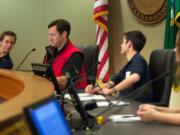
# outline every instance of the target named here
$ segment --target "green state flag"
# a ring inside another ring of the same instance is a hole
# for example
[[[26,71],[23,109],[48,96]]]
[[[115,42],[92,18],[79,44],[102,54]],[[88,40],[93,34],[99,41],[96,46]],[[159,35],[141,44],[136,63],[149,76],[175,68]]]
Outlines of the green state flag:
[[[166,25],[165,33],[164,46],[165,49],[171,49],[175,47],[175,39],[178,28],[180,28],[180,0],[167,0],[167,6],[168,6],[167,10]]]

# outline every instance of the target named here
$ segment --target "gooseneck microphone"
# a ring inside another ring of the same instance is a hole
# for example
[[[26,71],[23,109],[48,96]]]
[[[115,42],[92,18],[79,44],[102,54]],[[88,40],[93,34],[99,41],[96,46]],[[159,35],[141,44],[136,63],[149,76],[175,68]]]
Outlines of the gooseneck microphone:
[[[93,116],[89,115],[89,113],[84,109],[86,109],[82,104],[77,93],[75,89],[74,84],[69,73],[67,71],[66,76],[68,76],[68,85],[67,89],[69,94],[70,94],[72,102],[74,105],[74,106],[79,113],[81,117],[82,121],[81,125],[79,125],[81,126],[77,128],[82,129],[84,129],[91,128],[95,126],[95,118]]]
[[[132,100],[135,99],[141,95],[148,90],[149,90],[149,89],[153,83],[158,81],[164,78],[165,78],[171,74],[167,71],[166,71],[157,77],[151,80],[143,85],[136,89],[132,92],[131,92],[127,95],[123,97],[118,99],[116,103],[110,106],[101,112],[96,115],[96,117],[104,114],[110,110],[115,107],[122,101]]]
[[[71,85],[75,86],[75,84],[80,82],[82,81],[86,81],[84,80],[88,81],[90,78],[90,81],[94,80],[95,81],[97,80],[93,77],[89,78],[86,78],[87,74],[93,70],[94,70],[95,67],[93,66],[87,71],[85,71],[87,72],[83,74],[79,74],[73,77],[70,72],[66,73],[66,76],[68,76],[69,82],[67,85],[67,87]],[[86,111],[91,110],[97,108],[97,105],[95,100],[90,100],[92,101],[88,101],[84,102],[82,106],[85,112]],[[108,102],[110,105],[110,101],[103,95],[104,97]],[[76,70],[75,67],[75,65],[73,66],[74,70]],[[77,98],[78,95],[73,96]],[[77,110],[81,110],[83,109],[79,109]],[[82,117],[84,118],[83,114]],[[97,65],[99,63],[98,61]],[[80,99],[76,99],[78,100]],[[76,101],[78,102],[80,101]]]
[[[34,48],[30,50],[25,56],[18,66],[17,65],[16,71],[18,71],[19,70],[21,66],[27,58],[32,52],[36,51],[36,48]]]
[[[87,81],[91,81],[91,80],[96,82],[96,78],[92,76],[87,76],[87,74],[88,74],[94,70],[95,70],[96,66],[94,66],[90,67],[87,71],[84,71],[86,72],[82,75],[85,75],[86,78],[83,78],[85,80],[86,79]],[[83,81],[81,80],[75,80],[79,78],[79,77],[83,77],[82,76],[81,74],[79,74],[73,77],[71,77],[71,79],[74,83],[78,83],[79,81]],[[100,63],[101,62],[97,62],[94,64],[98,66]],[[75,66],[76,65],[73,66],[74,70],[78,70],[77,69]],[[87,77],[88,77],[88,78],[87,79]]]

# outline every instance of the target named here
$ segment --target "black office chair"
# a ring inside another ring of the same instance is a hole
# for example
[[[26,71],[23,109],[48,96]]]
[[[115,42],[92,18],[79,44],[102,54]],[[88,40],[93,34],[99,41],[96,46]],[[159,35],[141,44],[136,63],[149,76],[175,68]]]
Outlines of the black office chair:
[[[77,45],[79,46],[75,46],[84,54],[84,66],[86,71],[86,75],[88,84],[95,84],[96,80],[96,76],[98,61],[98,46],[96,45]]]
[[[169,74],[168,76],[161,79],[152,84],[153,90],[153,103],[157,105],[165,106],[169,106],[169,103],[170,97],[173,81],[173,77],[175,69],[175,54],[173,50],[171,49],[155,49],[157,50],[153,50],[150,56],[150,58],[149,65],[151,74],[153,79],[157,77],[163,73],[167,71]]]

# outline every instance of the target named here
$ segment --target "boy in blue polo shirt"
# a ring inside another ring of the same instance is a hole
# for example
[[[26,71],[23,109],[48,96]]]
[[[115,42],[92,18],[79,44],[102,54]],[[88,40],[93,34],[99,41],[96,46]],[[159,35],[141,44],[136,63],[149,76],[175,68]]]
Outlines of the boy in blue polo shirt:
[[[109,95],[116,92],[120,92],[120,95],[125,96],[132,92],[147,82],[151,79],[149,68],[146,61],[140,54],[140,52],[143,48],[146,42],[146,38],[142,32],[138,31],[131,31],[124,34],[123,41],[121,45],[121,54],[125,55],[128,61],[126,65],[119,71],[119,73],[112,77],[110,81],[106,83],[103,84],[101,90],[99,87],[95,87],[95,89],[93,85],[88,85],[84,90],[88,93],[100,93],[102,92],[104,94]],[[136,100],[142,102],[152,102],[152,90],[150,89],[144,93],[134,100]]]

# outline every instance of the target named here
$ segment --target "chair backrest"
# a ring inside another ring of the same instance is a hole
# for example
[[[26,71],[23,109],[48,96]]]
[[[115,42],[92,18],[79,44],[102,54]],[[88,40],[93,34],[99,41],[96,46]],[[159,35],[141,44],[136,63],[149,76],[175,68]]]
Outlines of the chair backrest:
[[[94,79],[96,79],[96,75],[98,62],[98,46],[96,45],[77,45],[79,46],[75,46],[83,53],[84,57],[84,66],[86,71],[86,75],[88,84],[95,84],[96,80]]]
[[[169,75],[159,80],[153,84],[152,83],[153,91],[153,102],[158,105],[167,106],[169,105],[170,96],[173,82],[173,77],[175,69],[175,54],[173,50],[171,49],[155,49],[157,50],[153,50],[150,57],[149,65],[151,74],[153,79],[157,77],[163,73],[165,72],[169,72]]]

